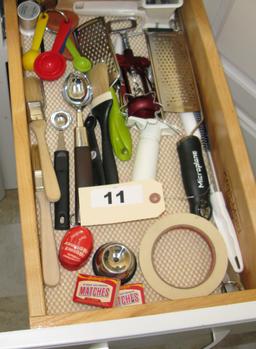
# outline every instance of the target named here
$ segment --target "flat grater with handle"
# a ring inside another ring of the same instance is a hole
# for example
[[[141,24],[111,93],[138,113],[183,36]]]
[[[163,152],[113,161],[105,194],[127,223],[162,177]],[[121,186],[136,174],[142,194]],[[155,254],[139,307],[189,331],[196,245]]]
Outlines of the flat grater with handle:
[[[88,58],[93,64],[101,63],[104,62],[108,68],[108,72],[110,80],[110,85],[113,86],[118,79],[120,75],[119,65],[118,65],[110,37],[104,18],[105,17],[97,17],[82,24],[74,30],[73,34],[77,45],[79,49],[81,54]]]
[[[157,29],[151,30],[152,29],[146,31],[146,39],[150,58],[153,72],[154,80],[159,101],[163,108],[163,112],[190,112],[200,110],[199,100],[195,86],[195,82],[189,54],[186,44],[186,40],[183,31],[174,31],[170,29],[162,30]]]

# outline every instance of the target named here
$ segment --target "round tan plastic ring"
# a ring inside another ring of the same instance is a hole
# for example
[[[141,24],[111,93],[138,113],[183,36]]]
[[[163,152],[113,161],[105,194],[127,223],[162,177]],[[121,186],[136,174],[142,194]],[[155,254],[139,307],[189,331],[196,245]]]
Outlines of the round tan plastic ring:
[[[164,217],[149,228],[143,238],[140,246],[139,257],[140,266],[145,279],[152,288],[161,295],[169,299],[177,299],[186,298],[209,295],[211,293],[217,288],[223,279],[227,269],[228,261],[226,247],[223,239],[219,232],[212,223],[199,216],[187,213],[182,214],[176,214]],[[213,257],[211,270],[207,279],[195,287],[187,288],[176,288],[165,282],[156,272],[153,263],[153,257],[152,259],[154,245],[160,237],[169,231],[175,229],[190,229],[198,234],[208,243]]]

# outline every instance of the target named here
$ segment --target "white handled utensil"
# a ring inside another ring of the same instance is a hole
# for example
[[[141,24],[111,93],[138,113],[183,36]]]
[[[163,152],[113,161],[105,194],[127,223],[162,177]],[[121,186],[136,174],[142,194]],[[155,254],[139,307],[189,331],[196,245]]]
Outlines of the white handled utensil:
[[[240,273],[243,271],[244,267],[243,261],[239,244],[234,226],[227,208],[223,194],[220,189],[214,166],[210,149],[207,135],[202,134],[197,130],[194,134],[198,136],[201,140],[204,147],[206,151],[208,159],[212,172],[214,181],[214,185],[210,185],[211,191],[210,196],[210,200],[212,205],[213,215],[214,221],[224,240],[227,248],[228,256],[229,261],[233,268],[235,272]],[[185,131],[189,134],[195,130],[199,121],[201,120],[201,115],[198,111],[197,113],[181,113],[181,119],[183,123]]]

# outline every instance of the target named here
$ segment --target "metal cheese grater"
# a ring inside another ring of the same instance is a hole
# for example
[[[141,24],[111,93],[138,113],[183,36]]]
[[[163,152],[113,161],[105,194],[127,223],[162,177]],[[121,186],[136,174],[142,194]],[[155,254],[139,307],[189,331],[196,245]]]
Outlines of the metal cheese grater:
[[[147,30],[146,35],[147,43],[152,67],[155,84],[159,101],[162,105],[165,112],[188,112],[200,110],[197,92],[195,88],[195,81],[188,51],[183,31],[178,31],[176,32],[169,29],[165,30],[156,30]]]
[[[112,44],[107,27],[105,21],[103,17],[98,17],[93,19],[86,22],[78,27],[74,31],[74,37],[77,44],[79,48],[81,54],[88,58],[94,64],[102,62],[106,63],[108,68],[110,83],[112,85],[116,82],[120,75],[120,71],[112,45]]]

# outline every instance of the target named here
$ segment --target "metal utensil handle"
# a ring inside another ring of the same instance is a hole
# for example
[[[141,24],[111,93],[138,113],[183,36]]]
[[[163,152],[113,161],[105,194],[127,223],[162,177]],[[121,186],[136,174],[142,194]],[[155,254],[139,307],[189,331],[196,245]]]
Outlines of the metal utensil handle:
[[[61,193],[61,197],[59,201],[55,203],[54,208],[54,225],[56,230],[66,230],[70,228],[70,215],[69,192],[69,152],[66,150],[59,150],[54,152],[54,167],[59,185]]]

